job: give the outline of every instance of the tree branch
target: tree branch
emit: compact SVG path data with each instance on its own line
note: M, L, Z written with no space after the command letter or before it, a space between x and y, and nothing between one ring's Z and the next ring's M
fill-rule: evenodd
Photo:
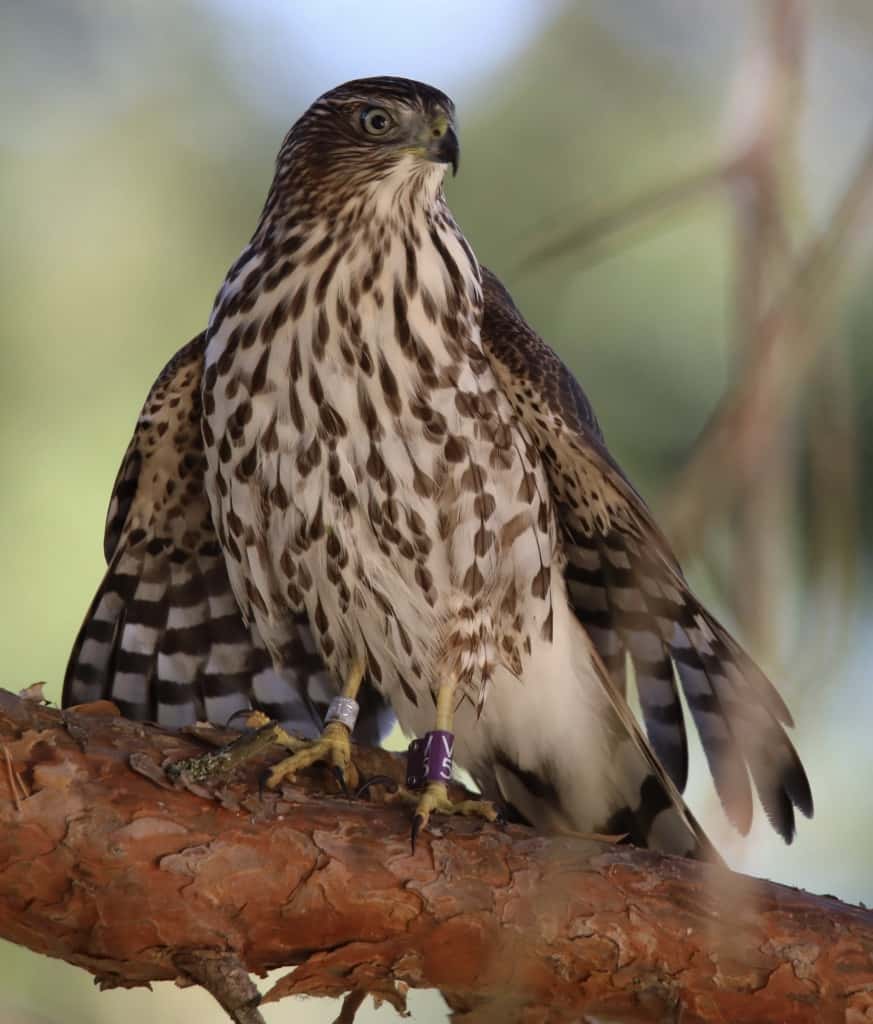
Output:
M199 741L123 720L105 703L74 712L58 712L0 691L0 740L8 756L0 766L0 936L83 967L106 985L137 985L160 979L194 980L210 988L236 1021L258 1021L257 994L247 975L295 965L264 999L294 994L337 996L350 993L341 1020L351 1020L364 991L402 1007L408 986L441 988L459 1021L569 1022L589 1019L713 1021L856 1022L873 1018L873 915L862 909L711 867L576 837L546 837L457 819L424 838L411 854L408 809L327 795L318 772L279 793L257 794L261 761L207 791L170 786L161 766L197 752ZM382 773L399 777L399 759L387 752L358 749L355 760L364 776Z

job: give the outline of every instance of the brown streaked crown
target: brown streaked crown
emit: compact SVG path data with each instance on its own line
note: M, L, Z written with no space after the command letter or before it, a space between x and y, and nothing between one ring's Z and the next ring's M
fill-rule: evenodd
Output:
M286 136L278 155L272 198L276 202L278 192L293 193L299 198L306 192L312 198L336 200L388 174L411 147L420 145L422 129L429 123L442 118L454 133L455 105L445 93L424 83L398 77L384 76L353 80L332 89L317 99L295 123ZM391 120L390 128L381 134L368 133L363 123L367 113L374 110L385 111Z

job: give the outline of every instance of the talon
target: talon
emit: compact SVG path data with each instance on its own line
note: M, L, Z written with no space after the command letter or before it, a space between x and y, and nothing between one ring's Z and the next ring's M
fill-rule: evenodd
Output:
M351 759L351 748L349 732L345 725L335 722L329 722L318 739L309 741L294 741L293 754L274 766L267 783L268 787L272 789L277 788L285 777L293 778L297 772L318 762L325 762L330 765L344 793L349 794L349 784L357 784L357 774Z
M413 819L411 833L411 850L413 855L415 854L416 844L416 840L422 829L426 825L427 819L423 814L416 813Z
M413 849L416 838L428 824L431 814L436 813L451 815L477 816L491 822L497 821L498 813L491 801L481 800L465 800L455 803L450 800L445 783L430 782L420 796L413 821Z
M370 788L377 785L385 787L389 795L397 793L399 787L396 781L389 776L385 775L375 775L364 781L359 787L355 793L355 797L360 799L369 798L369 792Z
M340 765L332 765L332 773L340 789L344 796L348 797L352 796L347 785L344 771Z
M260 721L254 727L251 723L251 719L255 713L249 708L241 708L231 714L224 724L224 727L228 729L234 728L233 724L236 719L241 718L245 715L245 720L243 724L245 728L256 728L268 723Z

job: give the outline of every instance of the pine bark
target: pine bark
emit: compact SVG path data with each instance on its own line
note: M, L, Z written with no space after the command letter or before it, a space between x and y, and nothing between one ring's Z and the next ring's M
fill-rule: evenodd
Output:
M439 987L460 1022L562 1023L588 1020L858 1024L873 1020L873 916L867 910L706 865L577 837L542 837L524 829L440 818L411 851L409 807L344 797L318 768L277 793L258 791L265 764L281 756L277 750L209 786L172 784L163 771L168 762L206 750L202 740L121 720L111 704L64 713L0 692L0 937L90 970L104 986L130 986L165 979L203 983L237 1021L259 1021L258 994L249 976L285 966L293 968L264 998L269 1001L290 995L348 996L341 1019L350 1021L365 992L402 1007L408 987ZM363 775L401 776L400 759L383 751L357 748L355 761Z

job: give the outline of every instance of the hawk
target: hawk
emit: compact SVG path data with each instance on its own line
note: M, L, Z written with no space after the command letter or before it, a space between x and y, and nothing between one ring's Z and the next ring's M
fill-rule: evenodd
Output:
M689 770L682 690L727 816L742 833L751 826L753 782L769 820L787 842L795 835L794 810L812 815L810 784L785 730L791 714L765 676L693 594L648 509L609 453L589 402L567 368L530 327L496 277L479 264L446 204L442 178L459 160L454 107L447 95L420 82L386 77L348 82L319 98L289 131L279 153L274 180L254 235L226 276L206 331L172 361L152 391L117 482L107 530L109 573L73 652L65 689L66 703L103 694L128 701L121 709L171 722L174 709L219 718L242 704L256 703L278 716L313 703L307 687L318 678L323 699L338 685L349 707L386 698L406 732L450 747L486 797L538 828L615 833L666 852L705 856L709 844L680 796ZM348 770L350 717L335 713L320 737L279 765L273 782L318 758ZM435 811L452 811L444 783L447 758L438 756L418 802L414 831ZM625 698L631 662L646 731L638 724ZM461 808L492 815L486 801Z

